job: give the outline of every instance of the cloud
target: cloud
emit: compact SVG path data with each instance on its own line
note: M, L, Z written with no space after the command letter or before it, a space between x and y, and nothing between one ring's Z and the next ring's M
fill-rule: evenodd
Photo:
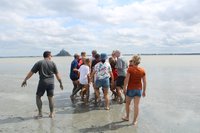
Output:
M63 48L70 52L72 54L76 52L79 53L83 51L90 53L94 48L101 52L111 53L115 49L121 49L123 53L146 53L191 52L199 52L200 46L200 41L199 37L200 33L200 8L197 6L200 5L199 0L170 0L166 1L154 0L129 0L125 2L118 0L75 0L71 1L61 0L38 0L32 1L26 0L22 0L15 2L5 0L1 0L0 15L0 56L25 55L40 55L46 49L50 50L56 54Z

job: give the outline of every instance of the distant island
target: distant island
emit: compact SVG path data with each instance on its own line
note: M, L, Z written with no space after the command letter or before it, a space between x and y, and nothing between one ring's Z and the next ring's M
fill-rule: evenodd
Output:
M54 56L71 56L71 54L65 50L63 49L56 55Z

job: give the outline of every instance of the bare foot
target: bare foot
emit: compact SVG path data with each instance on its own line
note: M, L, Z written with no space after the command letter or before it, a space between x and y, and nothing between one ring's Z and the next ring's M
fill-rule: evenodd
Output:
M33 117L36 119L39 119L43 117L43 115L41 114L39 114Z
M110 108L108 107L103 108L106 110L110 110Z
M137 121L133 122L133 125L136 125L137 123Z
M125 121L129 121L129 118L125 116L121 118L123 119L121 120Z
M54 113L50 113L49 116L50 118L54 118L55 117Z

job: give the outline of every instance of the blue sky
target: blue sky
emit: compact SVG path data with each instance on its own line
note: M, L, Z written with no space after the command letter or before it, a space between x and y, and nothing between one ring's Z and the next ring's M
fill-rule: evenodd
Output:
M89 55L94 48L100 53L103 52L110 53L114 50L117 49L124 53L134 54L139 53L195 53L200 52L200 0L169 0L165 1L157 0L71 0L36 0L32 1L28 0L18 0L17 2L13 0L0 0L0 57L5 56L35 56L42 55L44 50L50 50L53 54L57 54L62 49L66 49L70 54L79 53L85 50Z

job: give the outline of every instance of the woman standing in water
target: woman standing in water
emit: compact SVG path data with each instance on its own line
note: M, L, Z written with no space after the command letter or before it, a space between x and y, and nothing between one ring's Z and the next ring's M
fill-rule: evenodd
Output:
M141 64L140 63L140 61L141 59L139 55L134 55L132 58L132 66L128 68L126 76L124 83L124 92L126 96L126 106L125 104L126 110L126 116L122 117L123 120L128 121L129 121L130 104L132 99L134 99L134 112L133 125L136 125L137 123L139 111L139 104L141 96L145 97L146 95L146 77L145 70L137 65Z

